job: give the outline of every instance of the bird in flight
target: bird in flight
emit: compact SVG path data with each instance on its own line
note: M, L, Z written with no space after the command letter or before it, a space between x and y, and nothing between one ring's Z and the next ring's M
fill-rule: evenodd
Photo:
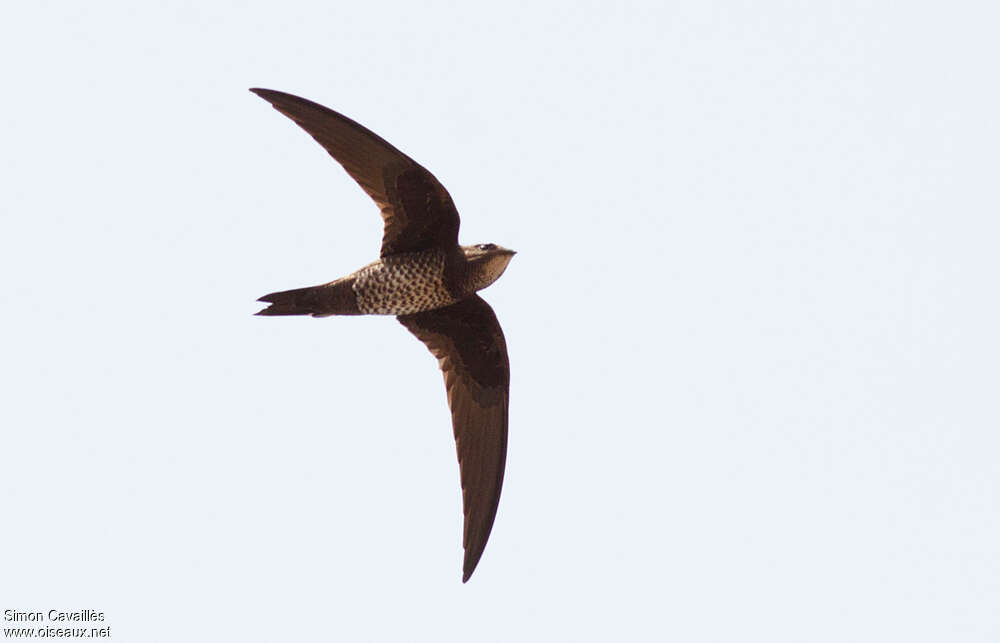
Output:
M460 466L464 516L463 545L464 549L463 582L468 581L482 555L496 515L504 473L508 429L509 365L504 336L493 309L475 293L496 281L505 270L515 252L491 243L466 246L458 245L459 215L448 192L430 172L362 125L318 104L284 92L255 88L251 90L310 134L347 172L377 204L383 217L384 231L379 259L344 277L325 284L272 293L258 299L270 305L256 314L265 316L298 315L325 316L369 314L396 315L401 324L429 348L443 372Z

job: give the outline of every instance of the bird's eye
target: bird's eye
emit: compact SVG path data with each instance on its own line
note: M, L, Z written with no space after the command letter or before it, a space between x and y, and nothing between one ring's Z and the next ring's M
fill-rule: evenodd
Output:
M492 250L496 248L497 247L494 243L491 243L487 244L479 244L477 247L478 249L486 251L487 250Z

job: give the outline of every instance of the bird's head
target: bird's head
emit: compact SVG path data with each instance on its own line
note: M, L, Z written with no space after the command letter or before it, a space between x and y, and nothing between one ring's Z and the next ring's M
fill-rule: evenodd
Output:
M476 290L482 289L496 281L504 272L515 252L492 243L460 246L471 269L470 275L473 285Z

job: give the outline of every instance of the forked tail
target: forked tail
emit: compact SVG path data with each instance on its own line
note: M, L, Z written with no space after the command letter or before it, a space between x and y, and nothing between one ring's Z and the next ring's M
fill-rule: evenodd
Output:
M359 314L356 297L352 287L355 278L351 277L318 286L301 288L267 294L258 300L271 305L255 314L264 316L309 315L316 317Z

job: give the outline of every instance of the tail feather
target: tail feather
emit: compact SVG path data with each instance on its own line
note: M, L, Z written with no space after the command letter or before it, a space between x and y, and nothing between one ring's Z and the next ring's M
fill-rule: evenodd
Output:
M276 292L265 295L258 300L271 305L255 314L263 316L303 315L321 316L359 314L355 295L352 288L353 278L333 282L319 286L308 287Z

